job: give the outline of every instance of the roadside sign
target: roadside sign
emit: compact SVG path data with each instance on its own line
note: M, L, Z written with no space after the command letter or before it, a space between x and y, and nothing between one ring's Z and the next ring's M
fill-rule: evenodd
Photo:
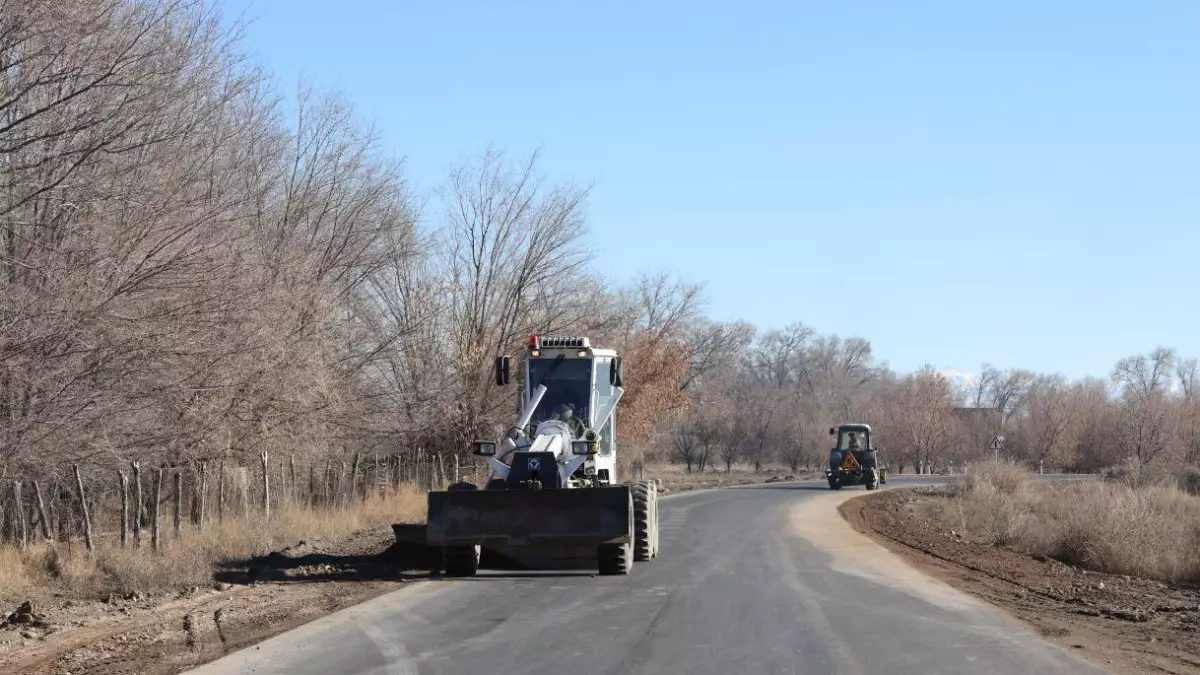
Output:
M1004 440L1004 436L995 436L992 440L989 445L989 449L995 450L999 450L1003 449Z

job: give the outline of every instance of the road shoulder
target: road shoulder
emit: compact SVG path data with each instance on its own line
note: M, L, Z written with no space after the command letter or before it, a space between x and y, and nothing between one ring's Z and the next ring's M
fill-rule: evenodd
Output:
M1033 629L1046 640L1099 666L1119 675L1153 672L1179 674L1200 674L1200 636L1200 591L1172 588L1157 582L1087 572L1052 560L1036 558L1016 551L964 541L955 531L948 531L918 516L921 500L934 499L937 492L915 488L894 488L873 494L847 493L837 506L847 526L864 535L910 569L1001 610Z

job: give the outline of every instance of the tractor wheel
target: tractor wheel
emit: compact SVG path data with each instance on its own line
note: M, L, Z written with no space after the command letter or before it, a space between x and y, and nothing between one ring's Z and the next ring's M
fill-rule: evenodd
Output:
M879 485L883 485L887 483L887 470L880 470L879 475Z
M640 562L647 562L653 557L655 529L654 524L654 496L650 485L646 480L635 481L631 487L634 505L634 560Z
M598 551L598 570L600 575L625 575L630 573L633 563L633 555L632 546L628 543L623 544L601 544Z
M443 548L444 564L446 576L463 577L475 576L479 568L480 552L477 546L450 546Z
M833 490L839 490L842 486L838 476L834 475L830 475L828 478L828 483L829 487Z

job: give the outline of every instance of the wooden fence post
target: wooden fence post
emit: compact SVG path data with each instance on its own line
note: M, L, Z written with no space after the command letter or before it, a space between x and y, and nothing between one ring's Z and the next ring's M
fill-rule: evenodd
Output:
M42 533L45 540L51 540L50 523L39 481L33 481L37 503L39 518L41 525Z
M174 530L174 534L176 538L180 537L182 532L182 503L183 499L182 486L182 471L178 469L174 473L174 518L173 522Z
M57 479L51 484L50 493L50 505L49 503L50 518L52 522L52 538L57 541L62 530L61 521L61 514L58 510L58 504L59 488Z
M316 462L309 461L308 464L308 508L312 508L317 506L317 466Z
M225 463L223 459L219 462L218 475L218 517L219 521L223 521L226 515L226 495L225 488L226 480Z
M28 544L27 522L22 499L21 481L15 480L13 483L13 490L15 511L18 525L19 545L22 549L26 548Z
M248 467L243 467L243 471L239 474L242 478L242 495L243 517L245 521L250 521L251 501L250 489L251 481Z
M73 467L80 502L84 528L86 548L90 552L94 552L94 544L90 513L87 502L85 488L78 465L76 463Z
M281 457L280 465L279 482L277 486L277 490L278 494L277 499L280 505L285 504L291 500L290 492L286 478L286 464Z
M140 462L134 461L132 465L134 480L133 528L134 540L136 546L140 547L142 542L142 519L143 501Z
M371 492L377 495L381 493L382 489L380 485L380 480L381 476L379 456L378 452L374 452L374 456L373 479Z
M118 471L121 489L121 523L120 544L122 548L126 548L128 539L129 521L129 476L123 471Z
M198 520L197 525L198 531L203 531L206 517L207 473L207 462L202 461L200 467L198 504Z
M332 459L327 457L324 475L323 500L324 505L328 506L332 504L333 486L332 463Z
M160 509L162 488L164 469L160 466L157 473L157 478L154 496L152 544L154 550L159 551L161 546L160 527Z
M339 505L344 506L347 502L348 499L346 486L347 472L347 465L344 459L340 461L340 470L337 487L339 498Z
M263 499L263 509L265 518L269 520L270 516L270 486L268 466L268 452L264 450L260 454L262 469Z

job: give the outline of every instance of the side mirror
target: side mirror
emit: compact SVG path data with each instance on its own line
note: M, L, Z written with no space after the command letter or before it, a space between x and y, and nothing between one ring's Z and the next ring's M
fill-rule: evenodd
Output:
M609 376L611 386L619 387L623 386L623 368L621 356L615 356L610 363L610 371Z
M597 451L597 444L594 442L590 442L587 440L577 440L572 442L572 451L574 455L586 455L595 454Z
M508 384L510 380L510 367L509 356L505 356L497 357L495 361L495 380L497 386L504 386Z
M831 427L829 430L829 435L832 436L836 435L836 428Z
M496 455L496 443L492 441L474 441L472 444L472 454L479 456L490 457Z

